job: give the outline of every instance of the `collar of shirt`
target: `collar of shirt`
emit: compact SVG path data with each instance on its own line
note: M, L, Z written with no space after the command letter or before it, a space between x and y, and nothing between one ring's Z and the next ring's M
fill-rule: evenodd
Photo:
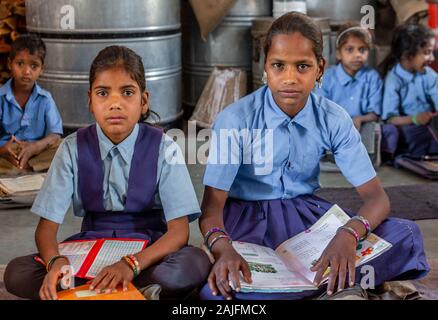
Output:
M416 74L410 72L404 69L400 63L399 62L396 66L394 71L396 74L397 75L403 79L408 82L411 82L414 78Z
M17 102L13 93L12 84L13 78L10 78L0 89L0 96L5 96L5 97L8 102L18 106L19 108L18 102ZM42 90L40 86L36 83L35 83L30 97L28 101L30 102L36 99L37 96L41 95L45 95ZM20 106L20 110L22 110L21 108Z
M342 64L343 63L338 63L336 67L336 73L337 77L341 84L342 85L344 86L353 81L357 80L361 81L365 73L366 68L364 67L363 67L359 70L358 71L354 77L353 77L346 72Z
M112 142L103 132L99 125L96 122L96 129L99 142L99 147L102 161L107 157L111 150L117 147L125 163L129 164L131 161L133 155L134 149L138 134L139 130L138 124L135 125L134 128L128 137L120 143L116 145L112 143Z
M271 90L268 88L264 106L264 114L266 123L268 129L275 129L282 124L286 125L292 122L295 122L307 129L315 124L315 120L312 116L312 110L313 103L312 101L313 93L310 94L307 101L305 106L303 108L295 117L291 117L284 113L274 100Z

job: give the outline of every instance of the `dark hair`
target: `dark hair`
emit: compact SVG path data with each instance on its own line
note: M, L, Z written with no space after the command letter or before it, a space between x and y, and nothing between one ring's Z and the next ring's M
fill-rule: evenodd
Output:
M371 34L366 30L364 29L353 29L346 32L345 31L349 29L349 28L358 27L360 28L360 24L349 21L341 26L340 27L337 34L337 49L339 49L347 43L350 37L354 37L359 39L365 43L368 48L368 49L372 49L373 46ZM340 38L338 37L342 34ZM341 33L345 32L344 34Z
M431 38L434 38L435 36L431 29L421 24L406 23L399 26L394 30L391 46L391 53L382 63L382 70L385 74L398 62L400 62L403 57L410 58L414 57L422 48L426 47Z
M95 80L98 73L104 71L114 68L122 68L136 81L140 88L141 92L146 91L146 86L145 71L142 59L138 54L131 49L123 46L117 46L109 46L100 51L91 64L89 75L89 85L91 90L92 85ZM144 122L150 115L152 113L159 118L159 116L149 108L147 112L141 115L139 122Z
M296 12L291 12L283 15L274 21L267 34L264 47L265 59L267 58L269 50L272 44L273 37L280 34L290 34L295 32L299 32L313 43L313 50L318 62L323 59L323 40L322 33L319 27L312 18L302 13Z
M19 37L12 43L11 50L9 54L9 60L13 60L19 52L24 50L28 50L31 55L37 55L41 60L43 65L45 60L46 52L46 47L44 43L41 38L37 35L33 34L24 34Z

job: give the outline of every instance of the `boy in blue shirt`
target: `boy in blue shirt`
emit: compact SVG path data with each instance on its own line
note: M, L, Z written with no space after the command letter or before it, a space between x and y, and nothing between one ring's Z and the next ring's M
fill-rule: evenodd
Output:
M23 35L13 43L8 62L12 77L0 89L0 157L6 158L15 166L21 169L27 168L29 159L50 147L59 143L60 137L63 133L61 118L56 105L50 93L42 89L36 82L43 70L46 51L44 42L38 37L34 35Z

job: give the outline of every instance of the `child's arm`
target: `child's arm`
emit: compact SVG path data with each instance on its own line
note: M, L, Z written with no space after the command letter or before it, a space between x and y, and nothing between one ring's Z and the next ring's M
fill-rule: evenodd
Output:
M41 218L37 227L35 234L35 239L38 250L41 257L45 262L46 264L54 257L59 256L57 235L59 224L43 218ZM69 264L69 261L63 258L60 258L55 260L51 266L49 271L45 277L39 293L42 300L56 300L57 298L56 287L59 280L63 275L61 271L62 267Z
M140 270L144 270L157 263L170 254L175 252L187 245L189 237L189 229L188 218L185 216L168 221L167 226L168 229L166 233L149 247L135 255L139 263ZM116 288L119 283L123 283L123 289L127 291L128 283L133 280L134 276L132 269L124 261L120 261L103 269L102 270L93 281L90 286L91 290L110 292Z
M355 249L357 244L355 238L346 232L338 232L324 251L318 262L311 270L317 272L314 282L319 284L327 267L331 268L328 285L327 292L334 292L335 283L338 282L338 291L344 288L347 272L349 275L348 283L353 286L355 278ZM357 187L356 189L364 203L357 214L368 220L372 230L378 226L388 217L390 209L390 202L381 184L379 179L376 177L362 185ZM345 225L352 228L358 232L360 237L366 235L367 231L364 225L360 222L356 220L351 220Z
M378 120L378 116L373 112L371 112L367 114L362 116L353 117L353 122L357 130L360 130L363 123L365 123Z
M61 139L58 134L50 133L45 137L39 140L34 142L22 141L17 141L20 146L21 150L18 155L19 165L20 169L26 167L29 159L33 156L38 154L45 150L51 146L57 144Z
M211 251L215 258L215 262L208 278L208 283L213 295L217 295L219 290L224 298L228 300L232 298L230 294L232 290L229 284L229 280L232 281L237 291L240 289L239 273L241 270L246 282L251 283L251 275L248 264L235 250L231 244L225 239L220 239L215 244ZM202 213L199 223L202 234L204 235L210 230L215 227L224 229L223 212L224 206L229 193L212 187L206 186L201 207ZM221 233L213 233L209 241L213 238Z
M401 126L413 124L420 125L428 125L431 120L433 116L433 112L422 112L412 116L397 116L391 117L388 121L388 122L397 126Z

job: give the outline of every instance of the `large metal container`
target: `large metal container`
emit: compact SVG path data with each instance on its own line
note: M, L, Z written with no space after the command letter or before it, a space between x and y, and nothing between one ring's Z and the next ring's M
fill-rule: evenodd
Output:
M184 86L183 99L183 103L189 106L194 107L207 81L210 74L214 67L227 67L240 68L246 70L250 80L252 49L251 30L252 20L257 17L271 15L272 11L272 1L268 0L237 0L235 4L219 26L210 35L205 43L201 38L200 31L196 20L190 8L188 10L187 26L184 31L186 39L183 52L183 80Z
M118 33L147 32L152 31L174 30L180 28L180 0L130 0L126 1L116 0L26 0L26 17L27 29L32 32L58 34L81 34L86 33L90 34L103 33L109 34ZM74 17L74 29L65 29L62 25L63 18L66 19L72 12Z
M254 91L263 85L262 79L264 68L265 59L264 48L265 39L268 31L275 19L272 17L265 17L261 18L253 19L251 32L253 39L252 77L253 82L252 85ZM319 17L313 17L314 20L320 28L323 36L323 43L324 47L323 51L323 55L328 64L330 57L330 22L329 18Z
M92 61L100 50L111 45L122 45L131 48L141 56L145 67L146 83L149 93L149 105L152 110L159 114L162 126L170 126L182 116L182 74L181 51L180 11L179 0L133 0L129 1L97 0L90 1L78 0L29 0L30 5L26 7L29 24L28 29L41 35L47 47L47 55L45 63L45 69L38 82L46 89L51 92L58 106L66 128L78 128L93 122L93 116L89 113L87 92L89 88L88 76ZM65 30L59 27L59 10L66 4L73 6L77 18L75 30ZM96 12L100 12L97 20Z
M306 0L307 6L307 13L311 16L319 16L330 17L331 20L339 21L342 20L361 20L364 14L361 12L361 8L366 5L376 6L377 0L312 0Z

